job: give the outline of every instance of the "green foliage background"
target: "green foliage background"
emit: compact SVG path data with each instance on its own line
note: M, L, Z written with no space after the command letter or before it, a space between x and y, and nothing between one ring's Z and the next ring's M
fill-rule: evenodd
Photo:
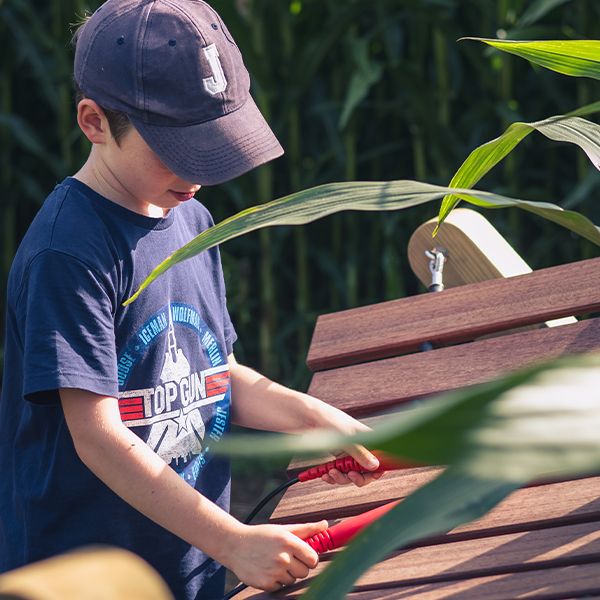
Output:
M499 135L513 120L531 121L566 112L597 99L595 82L560 77L539 68L535 74L526 62L457 38L465 36L518 39L599 39L600 5L592 0L212 0L239 44L253 78L253 94L286 150L286 156L227 185L203 189L198 196L220 220L244 208L320 183L347 180L415 179L445 186L472 148ZM395 213L373 214L342 213L301 228L284 227L257 232L229 243L222 249L231 311L240 339L235 349L238 359L287 384L305 388L309 376L304 361L316 315L416 293L420 290L405 258L409 235L423 221L438 214L433 205ZM83 162L89 148L76 128L70 85L72 58L69 24L100 3L94 0L0 0L0 232L0 303L4 314L5 281L16 247L48 191ZM480 188L518 197L553 202L579 211L599 223L600 211L595 203L600 176L580 151L533 134L482 183ZM548 222L513 209L485 214L535 269L596 255L593 246Z

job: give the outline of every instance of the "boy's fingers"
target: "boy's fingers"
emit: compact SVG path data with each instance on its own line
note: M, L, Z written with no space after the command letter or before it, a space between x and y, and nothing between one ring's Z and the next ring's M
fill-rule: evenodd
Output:
M361 487L368 483L371 479L369 474L364 474L357 472L349 472L348 475L349 480L356 486Z
M328 474L333 483L340 485L345 485L351 482L347 474L343 473L336 469L331 469Z
M316 567L319 561L317 552L303 540L307 539L312 536L326 529L328 525L327 520L314 523L298 524L283 526L289 531L296 536L292 543L294 548L294 557L311 569Z
M302 579L308 576L310 570L308 566L301 561L294 557L292 557L292 561L288 569L288 573L297 579Z
M298 579L288 572L287 571L285 575L279 577L278 582L282 587L291 585Z
M305 539L322 531L326 529L329 523L325 520L321 520L323 521L298 524L292 524L283 526L289 531L301 539Z
M361 466L367 470L376 470L379 466L379 461L375 455L362 445L353 445L346 449L347 453L358 462Z

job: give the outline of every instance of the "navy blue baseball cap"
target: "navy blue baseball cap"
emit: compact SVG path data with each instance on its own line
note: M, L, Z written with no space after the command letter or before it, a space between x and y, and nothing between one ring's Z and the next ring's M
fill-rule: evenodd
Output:
M126 113L137 131L165 165L181 178L193 183L212 185L227 181L283 154L283 150L249 93L250 80L239 49L218 14L202 0L108 0L97 9L78 33L74 69L75 80L84 94L105 108Z

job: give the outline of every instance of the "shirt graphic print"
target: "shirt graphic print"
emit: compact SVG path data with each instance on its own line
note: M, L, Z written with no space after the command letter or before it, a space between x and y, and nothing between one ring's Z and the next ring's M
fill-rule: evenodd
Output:
M203 466L212 441L218 441L228 428L230 395L230 379L227 361L214 335L193 306L175 303L165 307L150 317L132 337L118 359L119 393L119 409L123 423L134 430L149 446L187 482L194 485ZM155 372L156 381L145 381L144 376ZM143 386L131 385L132 381L143 382Z

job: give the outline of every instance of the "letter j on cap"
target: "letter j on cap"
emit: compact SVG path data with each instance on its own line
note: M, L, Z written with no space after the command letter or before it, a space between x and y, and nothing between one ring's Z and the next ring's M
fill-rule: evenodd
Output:
M212 76L203 79L204 88L212 95L222 92L226 89L227 83L215 44L212 44L202 49L207 60L211 68Z

